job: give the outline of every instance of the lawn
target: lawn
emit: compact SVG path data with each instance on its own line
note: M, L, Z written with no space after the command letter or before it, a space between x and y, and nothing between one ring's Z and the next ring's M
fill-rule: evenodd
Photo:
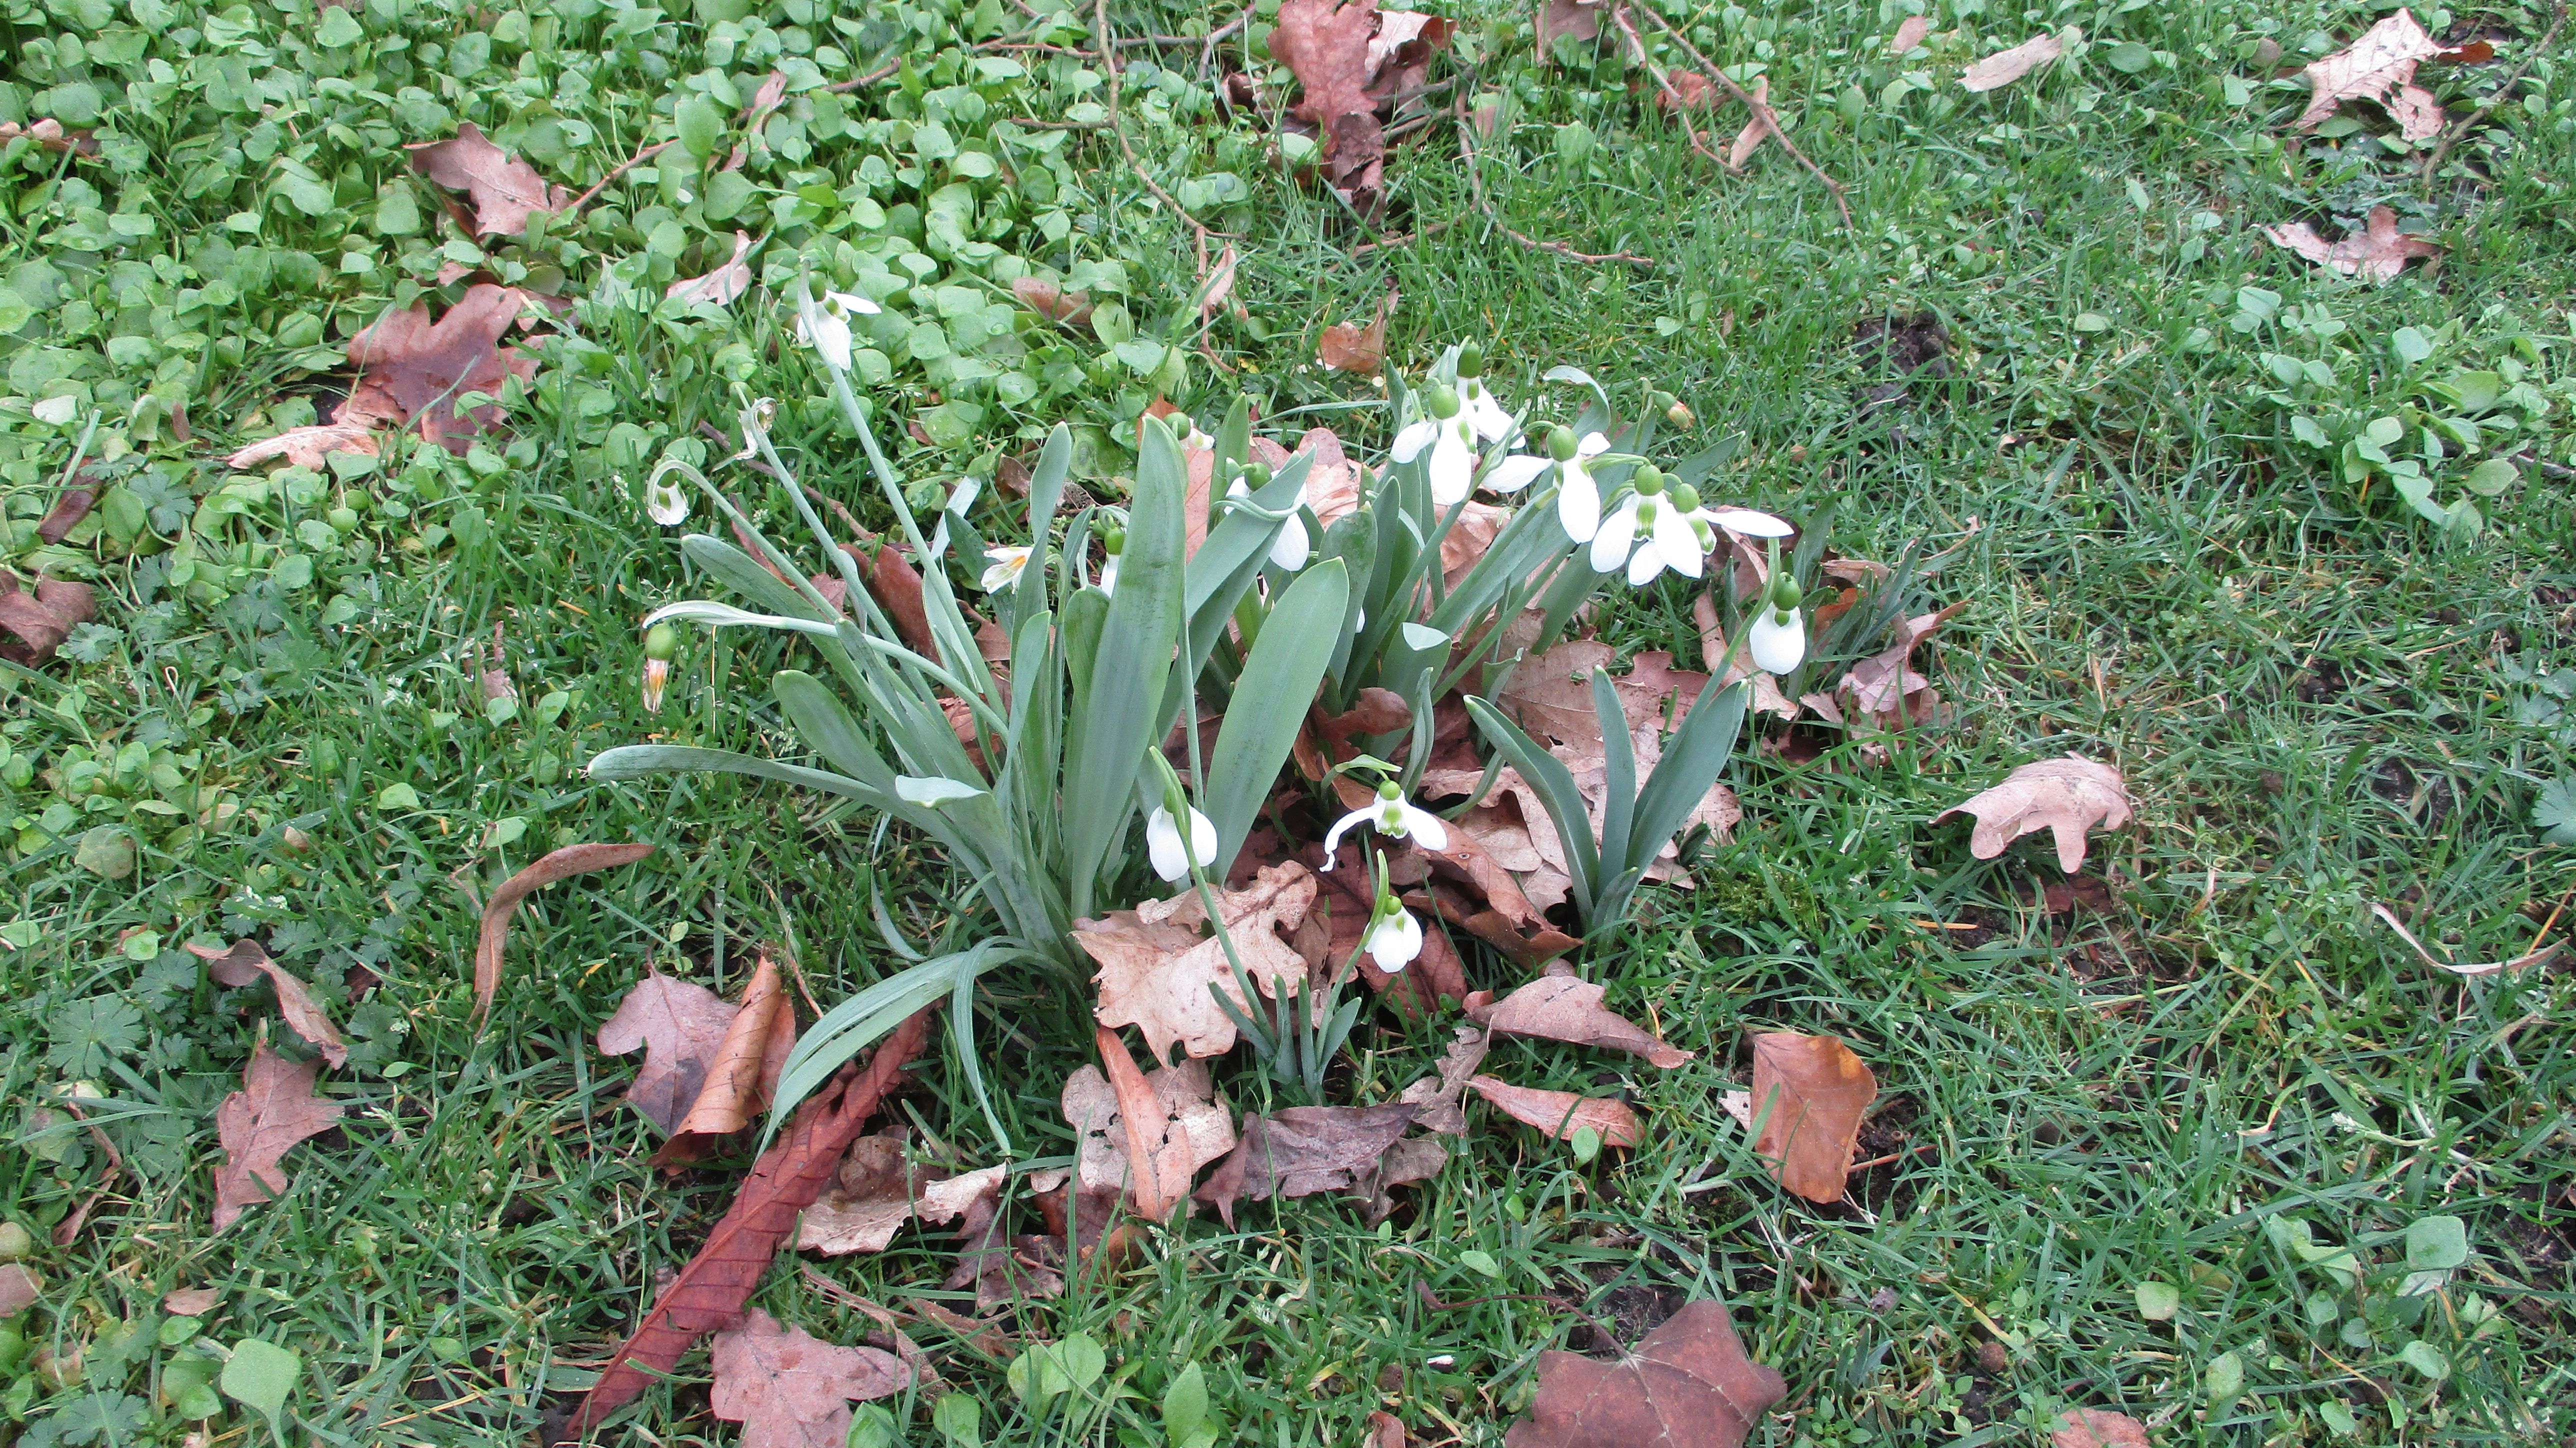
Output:
M852 363L914 506L1018 464L1061 421L1089 496L1126 497L1139 416L1160 396L1213 423L1239 392L1283 445L1322 425L1374 463L1394 432L1386 384L1317 361L1324 326L1388 312L1385 361L1415 383L1447 346L1478 339L1505 401L1568 422L1589 393L1540 374L1579 366L1616 398L1676 397L1671 458L1718 449L1706 488L1910 571L1915 610L1964 605L1916 657L1943 708L1898 736L1760 724L1728 770L1745 818L1573 959L1616 1008L1697 1057L1676 1070L1548 1041L1497 1041L1486 1067L1520 1084L1626 1098L1650 1128L1635 1151L1580 1149L1471 1104L1472 1134L1381 1223L1328 1194L1200 1214L996 1317L1013 1344L1089 1339L1107 1366L1083 1392L1044 1394L988 1338L906 1319L943 1383L863 1410L850 1442L1182 1444L1167 1391L1195 1363L1221 1443L1501 1444L1553 1347L1607 1355L1705 1297L1788 1382L1754 1444L2041 1444L2070 1407L2126 1412L2159 1444L2576 1442L2576 1082L2569 959L2495 971L2576 929L2576 94L2543 6L2414 12L2444 42L2493 45L2419 73L2454 125L2498 102L2434 167L2369 103L2301 132L2307 65L2386 12L2326 3L1654 5L1703 53L1755 83L1851 208L1775 143L1722 170L1742 106L1674 115L1611 25L1540 58L1529 4L1470 4L1386 156L1383 202L1353 211L1276 139L1300 85L1257 47L1279 9L1180 4L551 4L11 0L0 122L58 121L89 144L0 141L0 473L11 576L88 582L98 609L47 661L0 661L1 1238L37 1297L0 1327L0 1440L27 1444L522 1443L585 1386L733 1198L748 1152L665 1173L598 1030L648 968L733 992L762 940L786 946L822 1006L903 965L893 943L975 928L934 845L829 798L717 775L606 783L583 772L599 750L644 739L797 757L766 680L803 646L685 625L660 712L640 700L645 612L705 588L643 500L657 458L723 463L747 399L774 396L779 453L871 530L893 517L795 325L798 272L878 299ZM228 467L233 449L327 416L355 382L348 340L392 308L453 306L482 281L561 298L471 439ZM890 1108L927 1160L1058 1164L1073 1147L1057 1093L1095 1054L1088 1001L1008 971L987 977L975 1012L991 1116L943 1043ZM286 1154L291 1186L215 1230L216 1112L260 1044L305 1059L268 986L224 987L188 949L252 938L306 982L347 1036L336 1127ZM1721 1099L1748 1082L1748 1031L1839 1036L1879 1079L1847 1197L1821 1206L1780 1189ZM754 1302L835 1344L881 1330L852 1300L970 1310L949 1234L915 1227L876 1255L779 1257ZM2042 834L1981 861L1951 808L2023 763L2074 754L2116 765L2136 807L2070 878ZM521 232L486 233L404 154L470 122L559 188ZM488 1020L472 998L479 901L545 850L585 841L651 842L649 861L549 888L523 909ZM1456 1018L1365 1012L1329 1097L1379 1104L1434 1067ZM2259 228L2306 221L2331 240L2381 205L2441 250L2382 285L2312 265ZM1599 639L1701 666L1696 583L1607 592ZM728 1444L698 1352L601 1441ZM2453 437L2430 521L2394 484L2455 408L2512 480L2473 495ZM2064 56L1982 95L1957 84L1969 62L2073 25ZM723 305L659 300L732 256L752 238L750 287ZM1088 326L1056 327L1013 296L1028 277L1092 294ZM254 1339L301 1359L271 1417L239 1362ZM1233 299L1201 327L1199 250L1234 254ZM1273 1085L1238 1053L1216 1075L1238 1110L1267 1109ZM1026 515L995 485L970 510L988 539L1020 541ZM1471 984L1506 992L1529 973L1462 936ZM96 496L68 531L41 526L74 484ZM1129 36L1115 113L1097 53ZM1640 20L1659 66L1691 60Z

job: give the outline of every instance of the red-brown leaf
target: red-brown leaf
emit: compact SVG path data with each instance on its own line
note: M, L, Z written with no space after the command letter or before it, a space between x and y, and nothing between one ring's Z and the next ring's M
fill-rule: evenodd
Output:
M1570 1093L1517 1086L1480 1074L1469 1079L1467 1086L1506 1114L1555 1138L1570 1139L1585 1127L1594 1130L1605 1145L1633 1149L1642 1138L1642 1127L1633 1109L1614 1099L1583 1097Z
M608 1055L626 1055L642 1047L647 1054L625 1099L667 1136L675 1131L698 1097L737 1008L705 987L652 971L632 988L597 1034L597 1046Z
M1704 1299L1684 1306L1616 1362L1605 1362L1572 1352L1550 1351L1539 1357L1539 1388L1529 1420L1510 1428L1506 1448L1739 1448L1767 1410L1785 1395L1785 1381L1776 1369L1750 1361L1723 1305Z
M74 626L95 616L95 600L89 585L65 580L39 578L33 593L22 590L15 576L0 570L0 627L17 640L0 644L0 657L29 667L49 660Z
M439 186L467 192L476 209L475 229L483 235L517 235L525 231L530 213L559 211L570 198L561 188L550 187L526 161L512 157L488 139L473 122L464 122L453 139L407 146L414 170Z
M509 928L519 902L539 888L580 874L631 864L653 853L653 845L590 843L559 848L520 870L494 892L483 909L477 950L475 975L476 1015L487 1013L499 986Z
M1468 997L1467 1014L1496 1034L1539 1038L1625 1051L1645 1057L1653 1065L1670 1070L1692 1059L1693 1053L1676 1049L1605 1006L1605 987L1566 975L1549 975L1528 983L1497 1002L1485 991Z
M389 312L349 342L350 361L365 371L362 384L334 414L335 423L359 423L388 413L418 423L425 438L462 453L468 437L501 420L497 405L458 415L453 406L454 395L468 390L498 395L510 375L533 380L536 360L498 342L519 315L528 293L479 282L433 323L425 305Z
M576 1441L669 1372L700 1335L739 1324L747 1300L779 1248L796 1230L798 1217L834 1178L842 1155L927 1041L931 1011L926 1009L903 1022L864 1065L846 1066L826 1093L806 1102L784 1136L761 1157L699 1252L660 1295L636 1331L619 1349L559 1433L560 1441Z
M50 511L39 521L36 531L39 541L48 545L58 544L90 512L95 500L95 492L89 487L73 487L65 491Z
M283 1155L297 1143L333 1127L344 1112L342 1104L312 1094L321 1064L317 1059L290 1066L261 1042L245 1070L243 1088L229 1095L217 1109L217 1128L227 1159L217 1175L212 1225L219 1233L239 1217L246 1206L267 1201L287 1187L288 1177L278 1166Z
M1856 1054L1835 1037L1781 1032L1754 1035L1751 1104L1757 1114L1769 1106L1755 1150L1773 1162L1775 1177L1785 1189L1814 1201L1828 1204L1843 1197L1860 1125L1878 1090L1874 1076Z
M799 1329L785 1328L767 1313L754 1310L740 1326L718 1334L710 1354L713 1376L710 1409L721 1420L745 1424L740 1448L844 1448L852 1416L849 1403L893 1396L911 1383L913 1371L895 1355L875 1348L840 1346L824 1342Z
M240 988L264 973L274 984L282 1018L298 1036L319 1050L332 1067L346 1065L347 1047L325 1009L314 999L307 984L269 957L259 943L247 939L238 942L226 953L189 943L187 949L209 962L209 972L226 985Z

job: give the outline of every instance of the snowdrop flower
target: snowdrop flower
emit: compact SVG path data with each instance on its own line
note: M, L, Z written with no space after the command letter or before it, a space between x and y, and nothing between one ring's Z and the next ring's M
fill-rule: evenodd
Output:
M985 549L989 562L980 579L981 589L988 593L1016 587L1033 553L1033 546L992 546Z
M1525 488L1553 465L1552 459L1543 456L1516 454L1501 458L1479 481L1480 488L1503 494L1515 493Z
M1328 833L1324 846L1325 861L1322 868L1329 872L1335 864L1338 844L1343 834L1355 826L1366 825L1382 834L1400 838L1411 836L1428 850L1437 851L1447 848L1448 834L1444 820L1406 801L1396 783L1381 784L1376 801L1341 818Z
M1274 537L1268 559L1275 566L1290 572L1301 570L1311 558L1315 544L1310 530L1299 510L1308 504L1305 488L1302 481L1297 495L1288 505L1290 514ZM1247 499L1256 487L1266 486L1270 479L1268 467L1256 461L1246 465L1245 471L1230 484L1227 495L1229 499Z
M809 310L800 309L798 328L800 340L816 348L827 362L837 370L846 371L851 367L853 338L849 318L854 315L872 315L880 312L880 307L864 295L827 291Z
M1461 411L1459 395L1451 388L1432 388L1427 404L1432 415L1405 427L1395 438L1389 453L1397 464L1410 463L1428 447L1430 451L1427 467L1434 502L1444 508L1453 506L1473 493L1476 456L1475 427Z
M1806 643L1803 615L1797 607L1804 593L1794 579L1775 570L1776 581L1747 632L1748 651L1755 665L1774 675L1785 675L1795 670L1803 660Z
M662 481L668 474L658 473L647 481L644 503L646 512L653 522L666 527L679 525L686 520L689 510L687 496L678 484Z
M1176 882L1187 877L1193 865L1203 868L1213 864L1218 842L1215 829L1206 816L1194 808L1189 809L1189 838L1185 845L1176 817L1169 808L1157 806L1148 817L1146 835L1151 865L1158 876L1167 882Z
M1397 903L1390 893L1380 897L1374 916L1363 938L1363 948L1380 970L1389 973L1399 972L1420 955L1424 935L1419 922Z
M1462 347L1457 360L1458 392L1464 415L1478 436L1489 442L1502 442L1518 430L1514 419L1482 381L1483 354L1480 345L1469 343Z
M657 623L647 630L644 641L645 660L642 673L641 688L642 701L648 712L658 713L662 706L670 671L670 662L676 651L676 631L667 623Z
M1558 517L1569 539L1579 543L1593 541L1601 523L1601 500L1598 485L1590 472L1590 461L1610 449L1607 439L1597 431L1583 435L1579 442L1569 428L1556 428L1548 449L1559 470Z
M1687 510L1680 494L1667 494L1663 475L1649 464L1638 467L1631 492L1625 493L1602 521L1591 542L1590 559L1594 572L1607 573L1626 563L1629 583L1642 587L1668 568L1693 578L1701 577L1704 550L1693 518L1698 502L1695 492L1687 492Z
M1125 537L1124 529L1110 527L1101 534L1107 556L1094 585L1105 594L1114 594Z

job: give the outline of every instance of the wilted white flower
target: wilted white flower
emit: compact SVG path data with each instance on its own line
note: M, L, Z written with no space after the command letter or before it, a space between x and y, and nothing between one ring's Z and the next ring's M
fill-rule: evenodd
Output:
M800 310L798 325L800 339L814 347L833 368L846 372L852 364L853 336L849 318L854 315L878 314L882 309L871 300L859 294L827 291L812 307L810 318Z
M644 500L646 513L656 524L667 527L680 525L688 517L689 505L685 491L675 483L664 481L670 474L663 474L647 481Z
M1324 871L1334 868L1339 840L1349 829L1362 824L1390 837L1412 837L1432 852L1447 849L1448 835L1445 822L1436 815L1407 802L1393 783L1382 784L1377 800L1344 816L1329 830L1324 846Z
M1017 585L1033 553L1032 546L993 546L986 549L988 565L981 576L980 585L984 592L990 593Z
M1185 846L1176 818L1167 807L1156 807L1147 818L1146 833L1150 862L1157 875L1168 882L1176 882L1188 876L1193 865L1203 869L1213 864L1218 842L1214 827L1204 814L1193 808L1189 810L1190 837Z

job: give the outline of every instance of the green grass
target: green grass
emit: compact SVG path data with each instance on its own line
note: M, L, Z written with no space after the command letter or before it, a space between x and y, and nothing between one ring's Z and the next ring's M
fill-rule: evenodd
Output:
M2431 192L2369 142L2286 139L2301 87L2267 84L2254 44L2355 35L2377 12L2304 3L1980 13L1927 64L1884 57L1896 10L1816 3L1692 22L1714 56L1765 60L1803 147L1850 187L1856 232L1775 148L1735 179L1706 166L1618 64L1539 69L1511 15L1469 29L1482 84L1514 97L1483 174L1502 220L1537 238L1655 258L1652 273L1526 252L1473 209L1445 125L1393 155L1387 235L1451 228L1356 260L1351 220L1265 171L1256 146L1127 105L1160 176L1240 172L1241 293L1261 328L1217 327L1275 425L1383 442L1366 386L1309 367L1314 330L1400 290L1389 356L1417 368L1451 339L1487 337L1508 397L1555 363L1679 394L1701 419L1680 450L1741 434L1728 496L1809 519L1830 499L1842 552L1941 558L1928 597L1970 604L1926 652L1954 716L1872 764L1838 741L1813 763L1741 762L1747 825L1583 968L1699 1060L1667 1074L1577 1049L1505 1042L1488 1068L1524 1084L1636 1094L1650 1145L1588 1164L1489 1113L1449 1167L1380 1228L1324 1198L1249 1207L1235 1233L1204 1219L1011 1323L1024 1336L1094 1335L1122 1392L1027 1422L998 1369L934 1328L915 1332L997 1442L1158 1443L1164 1383L1196 1360L1240 1442L1348 1444L1381 1406L1427 1441L1499 1442L1547 1347L1599 1345L1578 1316L1497 1294L1569 1296L1628 1339L1689 1297L1718 1296L1792 1394L1758 1444L2036 1443L2067 1405L2122 1407L2168 1444L2334 1443L2321 1407L2350 1404L2364 1443L2562 1441L2576 1396L2576 1232L2564 967L2466 980L2428 969L2368 912L2379 901L2462 961L2518 956L2576 885L2576 858L2526 822L2576 748L2528 678L2576 666L2576 518L2566 477L2531 470L2469 543L2335 481L2291 440L2260 353L2341 357L2336 401L2388 396L2392 332L2460 322L2457 355L2491 360L2527 335L2551 403L2526 440L2568 464L2571 108L2563 61L2540 61L2507 143L2464 145L2492 182ZM283 488L202 536L228 579L171 589L168 553L33 542L72 442L3 403L12 565L94 568L106 627L39 673L0 668L9 919L0 1206L41 1241L102 1178L95 1143L45 1106L77 1080L127 1166L72 1247L35 1251L46 1302L18 1325L86 1378L13 1368L0 1408L52 1435L131 1394L113 1442L177 1443L190 1427L151 1401L182 1350L154 1340L163 1290L222 1287L212 1338L264 1337L305 1354L291 1432L351 1444L514 1442L619 1339L730 1198L733 1163L663 1182L594 1030L648 963L729 988L756 939L787 938L823 1001L891 966L868 907L872 879L917 937L955 923L937 862L816 801L714 779L645 788L587 783L583 759L644 736L766 751L785 738L761 685L784 646L691 639L660 717L637 705L635 616L693 586L611 475L641 481L621 421L664 439L732 414L725 368L773 356L777 309L746 298L728 324L597 315L504 447ZM244 110L110 108L173 164L120 171L104 202L157 219L149 247L78 256L34 187L69 167L49 153L13 162L9 267L59 263L97 329L47 303L11 342L11 395L71 384L119 419L148 386L188 397L201 435L254 437L297 415L313 322L342 337L435 271L429 240L368 230L392 143L436 136L396 80L501 134L516 54L446 84L416 47L461 33L453 14L376 5L366 24L416 45L307 164L336 181L333 216L280 205L278 177L199 179L258 126ZM262 995L217 989L176 945L249 933L316 985L352 1034L343 1128L294 1151L295 1189L212 1236L213 1110L271 1017ZM1773 1189L1715 1098L1744 1079L1748 1028L1832 1032L1870 1061L1884 1093L1849 1203L1821 1209ZM2109 909L2051 915L2042 846L1972 861L1963 825L1930 819L2019 763L2075 751L2119 764L2139 817L2093 846ZM588 71L547 174L585 184L634 148L649 106L708 60L695 21L612 40L595 16L535 72ZM1025 1150L1064 1151L1055 1093L1091 1049L1082 1005L1003 979L985 1004L1004 1124ZM1130 306L1150 325L1187 305L1187 245L1098 136L1076 136L1075 245L1136 267ZM469 1020L474 893L558 842L637 838L662 847L647 865L553 889L526 909L491 1026ZM2316 273L2251 230L2385 201L2439 229L2445 261L2378 290ZM192 267L238 210L269 216L268 246L325 259L192 324L175 282L115 270L156 248ZM2386 1269L2420 1217L2463 1218L2475 1259L2438 1298L2349 1292L2284 1246L2290 1220ZM1062 390L898 461L934 482L1060 415L1112 435L1152 393L1086 357ZM1885 91L2063 23L2174 56L2127 75L2093 54L1986 97ZM788 455L873 522L857 462L793 357L749 381L780 396ZM643 254L660 182L613 195L574 238L494 253L595 284L603 261ZM1446 1027L1375 1016L1357 1033L1346 1100L1388 1100L1438 1056ZM1887 405L1857 323L1926 311L1948 328L1951 365ZM881 1302L937 1288L950 1244L928 1234L816 1269ZM935 1059L903 1115L969 1165L987 1159L983 1113ZM1671 585L1605 609L1605 638L1697 658L1687 593ZM185 513L230 475L145 418L119 430ZM697 1358L640 1412L636 1442L718 1442ZM343 496L365 516L299 591L261 553ZM758 1300L837 1342L872 1328L782 1266ZM522 712L487 723L462 650L504 624ZM112 881L73 863L93 824L134 830L140 868ZM677 205L687 247L635 279L690 275L733 225ZM119 363L104 338L194 327L198 349ZM310 16L255 6L250 34L291 53ZM2456 116L2501 75L2427 68ZM1061 267L1028 206L1002 248ZM1183 28L1182 9L1117 6L1122 33ZM2243 1368L2243 1396L2213 1405L2204 1388L2223 1353ZM2278 318L2238 331L2241 288L2279 294ZM850 175L869 146L837 141L800 164ZM1571 171L1555 129L1580 119L1598 141ZM2147 1280L2180 1289L2170 1321L2141 1316ZM911 1443L937 1442L925 1403L897 1403ZM931 379L908 359L889 394L919 406ZM2448 1360L2440 1381L2400 1357L2418 1339ZM62 30L26 13L12 45Z

